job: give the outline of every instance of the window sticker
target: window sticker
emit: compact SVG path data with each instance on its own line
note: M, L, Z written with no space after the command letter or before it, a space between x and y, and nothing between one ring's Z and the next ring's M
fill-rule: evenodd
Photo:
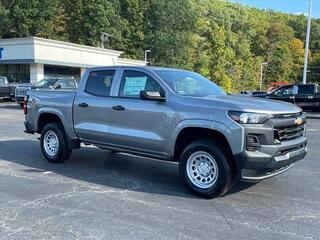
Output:
M139 96L141 91L145 89L146 81L147 80L146 76L142 76L144 77L126 77L123 91L123 95L126 96Z

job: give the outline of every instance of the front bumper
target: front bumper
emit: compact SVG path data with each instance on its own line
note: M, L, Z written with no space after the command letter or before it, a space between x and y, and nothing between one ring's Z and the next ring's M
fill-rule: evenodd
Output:
M258 151L248 151L246 150L239 154L235 156L236 161L241 165L240 170L241 175L240 178L243 182L244 181L256 182L264 179L269 178L282 173L290 169L296 161L303 159L306 155L308 151L307 144L307 138L303 136L303 137L288 141L284 141L279 144L269 145L261 145Z
M290 118L286 119L277 119L269 120L264 126L248 126L244 128L244 134L246 137L250 135L256 136L260 144L256 150L251 150L245 147L243 151L235 156L235 158L240 174L240 180L254 182L275 176L284 172L290 169L296 161L303 159L306 155L308 151L307 144L307 139L304 135L291 139L280 140L275 140L275 135L274 130L284 126L290 126L294 125L295 118ZM305 117L302 116L303 123L305 123Z

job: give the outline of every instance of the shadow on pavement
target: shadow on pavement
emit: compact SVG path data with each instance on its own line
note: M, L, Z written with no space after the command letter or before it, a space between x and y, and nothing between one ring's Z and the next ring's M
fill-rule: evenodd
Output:
M121 154L115 154L92 147L83 147L80 149L74 150L72 156L64 163L57 164L49 163L42 155L38 141L28 140L12 140L8 141L0 141L0 159L25 166L24 172L41 173L45 171L50 171L56 174L91 183L125 190L165 195L171 195L189 198L196 198L185 188L180 179L178 169L178 164L170 162L160 161ZM228 195L235 193L253 185L236 184Z
M4 100L0 101L0 110L1 108L12 109L21 110L21 108L18 104L13 101L2 101Z

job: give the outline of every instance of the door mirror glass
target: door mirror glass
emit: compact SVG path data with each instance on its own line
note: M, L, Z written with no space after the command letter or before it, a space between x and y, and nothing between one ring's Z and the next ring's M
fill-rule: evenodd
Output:
M159 101L164 101L165 99L164 93L160 91L147 91L144 90L140 91L140 98L144 100Z

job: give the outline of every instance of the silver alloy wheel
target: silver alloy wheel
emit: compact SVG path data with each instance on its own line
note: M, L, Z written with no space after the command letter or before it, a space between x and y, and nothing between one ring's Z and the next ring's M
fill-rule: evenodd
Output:
M204 151L197 151L190 155L187 161L186 167L188 177L191 182L196 186L200 188L205 189L212 187L216 182L218 177L219 172L218 171L218 166L216 160L208 153Z
M54 131L50 130L46 132L44 137L43 144L44 148L46 152L49 156L55 156L57 154L59 147L59 140L57 135Z

